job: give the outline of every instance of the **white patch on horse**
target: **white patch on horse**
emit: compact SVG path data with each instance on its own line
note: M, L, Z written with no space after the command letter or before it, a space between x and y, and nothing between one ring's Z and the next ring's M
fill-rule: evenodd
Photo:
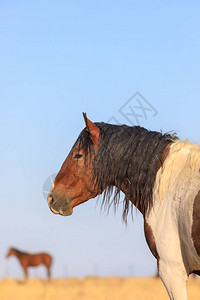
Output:
M155 239L156 247L159 257L159 273L171 299L178 300L187 300L187 295L186 284L188 275L191 271L200 269L200 259L196 251L191 235L192 231L193 213L193 206L194 200L200 189L200 147L187 141L182 141L178 140L171 145L169 153L165 160L163 165L157 173L153 193L153 207L146 216L146 221L151 227Z

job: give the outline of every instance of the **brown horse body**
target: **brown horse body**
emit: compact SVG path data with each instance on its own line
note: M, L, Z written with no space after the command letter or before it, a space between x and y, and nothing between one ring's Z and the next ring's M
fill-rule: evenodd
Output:
M28 267L35 267L40 265L44 265L46 267L47 271L47 275L50 280L51 274L51 270L50 270L52 262L52 256L46 253L42 253L32 254L25 252L20 251L14 248L10 248L6 256L7 258L12 255L16 256L18 259L24 271L25 277L26 278L28 278Z

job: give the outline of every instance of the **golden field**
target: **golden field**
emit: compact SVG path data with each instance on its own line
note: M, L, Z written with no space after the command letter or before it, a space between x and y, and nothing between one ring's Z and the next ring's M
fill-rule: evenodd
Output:
M104 278L88 277L83 279L78 279L74 278L68 279L53 279L49 282L42 279L29 279L28 281L12 279L4 279L0 280L0 300L76 300L134 300L141 300L145 299L154 300L169 300L168 296L162 283L159 278ZM200 279L196 279L190 278L188 284L188 289L189 299L192 300L200 299Z

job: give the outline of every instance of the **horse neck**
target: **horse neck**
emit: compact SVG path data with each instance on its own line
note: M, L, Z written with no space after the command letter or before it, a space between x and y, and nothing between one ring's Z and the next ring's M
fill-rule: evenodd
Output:
M128 199L132 202L139 211L144 215L144 212L142 208L139 203L139 199L134 199L130 198L130 200L129 198L127 190L126 185L125 185L121 187L121 191L126 195L127 199ZM169 152L170 148L170 147L172 143L169 143L164 150L161 155L159 160L156 172L158 172L158 171L162 166ZM127 178L125 179L128 181L130 181ZM131 182L128 183L131 184Z
M140 191L136 193L133 193L132 185L133 185L135 180L132 180L131 176L129 177L130 174L120 174L122 179L124 180L116 180L116 176L114 168L109 169L109 165L107 171L106 169L106 174L110 173L109 174L109 177L107 182L105 179L105 182L103 186L99 190L101 194L103 190L106 191L106 189L112 186L116 187L118 191L120 190L125 194L125 198L127 201L131 201L132 203L142 214L144 217L147 210L143 204L143 200L142 198L142 202L140 198L143 191L143 190ZM163 164L169 152L172 142L168 142L167 146L165 143L165 148L161 150L163 150L163 152L159 153L159 159L157 160L157 164L158 165L154 164L155 171L154 176L155 176L154 181L156 177L156 174L160 168ZM137 160L135 163L136 169L137 167ZM113 154L112 158L115 159L114 154ZM151 183L153 187L153 182L151 182ZM146 195L150 197L152 195ZM127 205L127 210L128 208L128 203ZM106 178L106 175L103 177ZM152 158L153 160L153 156L152 154Z
M16 257L20 259L24 254L24 253L17 251L15 251L14 254Z
M129 199L129 193L127 192L127 188L124 186L122 186L121 189L122 192L126 195L127 199L131 201L134 206L139 210L142 215L144 215L144 212L139 203L138 199L131 198L131 196Z

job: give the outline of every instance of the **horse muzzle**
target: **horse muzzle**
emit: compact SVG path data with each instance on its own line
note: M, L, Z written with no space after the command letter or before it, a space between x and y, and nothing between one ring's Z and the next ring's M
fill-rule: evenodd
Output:
M48 205L51 211L55 214L59 214L63 216L68 216L72 214L73 213L73 209L71 205L70 204L70 198L65 195L60 195L59 192L55 191L50 191L49 195L48 196L48 200L47 198Z

